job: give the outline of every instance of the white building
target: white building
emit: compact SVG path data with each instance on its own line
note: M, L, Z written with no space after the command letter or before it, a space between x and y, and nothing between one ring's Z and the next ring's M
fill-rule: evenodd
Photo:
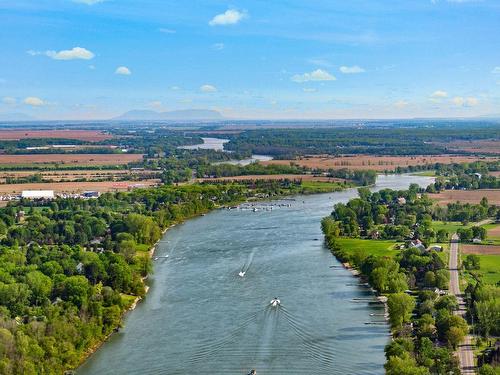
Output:
M25 199L54 199L54 191L52 190L24 190L26 191L22 191L21 197Z

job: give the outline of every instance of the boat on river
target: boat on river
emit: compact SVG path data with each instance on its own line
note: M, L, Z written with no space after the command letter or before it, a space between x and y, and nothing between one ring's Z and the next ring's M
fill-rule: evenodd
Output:
M277 307L280 306L281 303L280 300L276 297L274 298L270 301L270 305L273 307Z

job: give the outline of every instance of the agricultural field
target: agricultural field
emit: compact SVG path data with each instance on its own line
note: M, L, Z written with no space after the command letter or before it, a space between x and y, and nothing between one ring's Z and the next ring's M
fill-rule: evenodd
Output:
M115 191L122 191L137 187L142 187L155 186L161 183L159 179L146 179L148 180L134 181L106 181L84 182L69 182L41 183L4 184L0 184L0 194L4 195L21 193L24 190L53 190L57 193L79 193L90 190L102 192Z
M464 254L489 255L500 255L500 246L496 245L468 244L462 244L461 248L461 252Z
M143 158L143 154L41 154L19 155L4 155L0 155L0 166L8 166L10 167L18 165L23 167L32 165L45 164L58 164L80 166L113 165L124 165L133 162L141 161Z
M442 229L446 230L447 232L452 234L456 232L457 229L462 228L466 228L469 226L464 226L462 223L458 222L446 222L433 220L431 225L432 229L436 232Z
M53 170L47 171L43 170L17 171L0 171L0 183L8 183L9 179L13 183L19 182L14 180L19 180L29 178L35 175L40 176L42 182L63 182L67 181L98 180L139 180L151 178L158 175L159 171L149 170L108 169L101 170Z
M500 282L500 255L489 255L478 255L480 259L480 270L475 272L478 272L478 274L482 275L482 279L485 284L496 284Z
M368 169L378 171L393 171L398 167L403 167L429 165L439 163L443 164L464 163L476 161L480 160L485 161L493 161L499 159L492 157L459 156L453 155L423 156L386 156L364 155L346 155L342 156L320 156L302 157L292 160L274 160L262 162L262 164L267 165L277 164L280 165L288 165L291 163L310 168L316 168L324 170L333 169L341 169L345 168L355 170L364 170Z
M0 140L12 140L49 138L60 139L68 139L85 141L90 142L96 142L110 139L114 136L101 131L91 130L0 130Z
M496 139L491 140L470 140L468 141L458 140L446 143L441 143L435 142L434 144L445 147L450 151L461 152L468 152L476 154L500 154L500 140Z
M489 204L500 205L500 190L496 189L481 189L479 190L446 190L439 193L433 194L429 194L430 198L437 200L438 204L444 206L450 203L454 203L458 201L464 203L479 204L482 198L485 197L488 199Z

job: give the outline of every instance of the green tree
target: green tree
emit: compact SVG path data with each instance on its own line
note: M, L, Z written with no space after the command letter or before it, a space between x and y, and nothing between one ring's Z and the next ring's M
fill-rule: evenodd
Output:
M409 322L411 317L412 312L415 307L415 300L410 296L404 293L397 293L389 295L387 303L389 310L389 319L393 327L399 327L403 324Z

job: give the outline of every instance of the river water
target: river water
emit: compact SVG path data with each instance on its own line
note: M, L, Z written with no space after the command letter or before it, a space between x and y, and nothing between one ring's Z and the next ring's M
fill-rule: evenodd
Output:
M383 307L376 303L371 292L339 264L323 244L319 220L330 213L333 203L344 202L356 196L356 189L341 192L308 196L298 196L292 201L283 201L287 205L271 210L218 210L170 229L160 243L156 255L170 257L156 261L150 280L151 287L146 299L125 318L125 327L116 334L77 371L79 375L100 374L246 374L253 368L260 374L383 374L384 347L389 338L389 330L382 317ZM406 189L412 182L425 186L432 182L431 177L391 175L378 177L376 188ZM269 301L277 295L283 304L278 308L270 308ZM246 271L244 278L238 275L240 271Z

